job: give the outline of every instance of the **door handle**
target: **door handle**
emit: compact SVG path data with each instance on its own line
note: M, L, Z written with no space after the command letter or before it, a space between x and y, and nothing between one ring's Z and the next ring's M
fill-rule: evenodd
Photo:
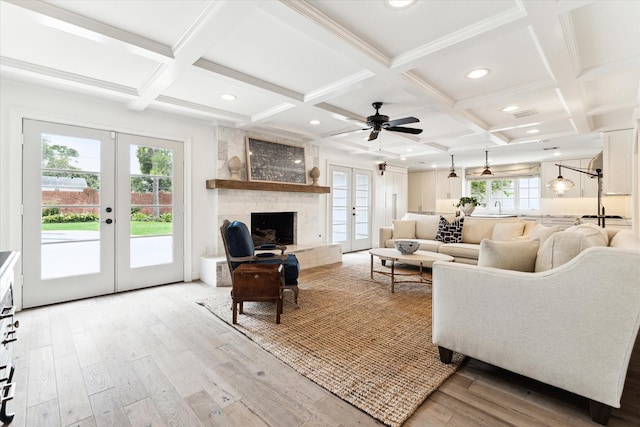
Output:
M112 224L113 220L111 219L107 219L104 221L108 224Z
M107 213L108 213L112 212L112 208L110 207L108 207L105 209Z

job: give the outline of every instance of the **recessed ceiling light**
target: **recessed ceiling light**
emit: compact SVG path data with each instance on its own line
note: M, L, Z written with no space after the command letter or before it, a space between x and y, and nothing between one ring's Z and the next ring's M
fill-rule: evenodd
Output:
M509 105L511 106L507 106L502 109L503 112L512 112L517 110L520 109L520 106L516 105Z
M412 4L416 0L388 0L387 2L390 6L394 8L398 8L398 9L407 7Z
M315 119L311 120L308 122L312 125L319 125L320 123L320 121Z
M472 79L477 79L482 78L490 74L490 70L489 69L481 68L482 69L477 69L473 70L468 73L467 73L466 77Z
M437 166L438 165L434 163L430 166L433 168L436 168Z
M405 161L408 159L405 157L401 157L400 159L401 161Z
M540 132L540 130L538 129L532 129L528 130L524 133L531 134L535 134Z
M223 94L219 97L222 99L226 101L231 101L236 100L236 96L231 94Z
M555 156L559 156L562 154L558 151L556 151L552 154Z
M404 151L409 152L413 152L413 149L412 148L408 148Z

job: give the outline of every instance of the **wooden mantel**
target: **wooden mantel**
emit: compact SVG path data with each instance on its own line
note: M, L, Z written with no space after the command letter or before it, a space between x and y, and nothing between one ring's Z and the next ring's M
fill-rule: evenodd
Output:
M251 181L230 180L210 179L206 181L206 189L225 189L248 190L271 191L297 192L323 194L330 193L330 187L306 185L302 184L284 183L271 182Z

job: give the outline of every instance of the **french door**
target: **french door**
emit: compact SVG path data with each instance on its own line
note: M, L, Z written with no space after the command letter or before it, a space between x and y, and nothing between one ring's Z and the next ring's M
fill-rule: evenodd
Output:
M31 307L183 280L183 197L182 144L178 142L34 120L23 120L24 145L23 152L23 307Z
M372 171L336 166L331 166L331 233L333 243L340 243L342 247L342 253L368 249L372 247L371 226L371 219Z

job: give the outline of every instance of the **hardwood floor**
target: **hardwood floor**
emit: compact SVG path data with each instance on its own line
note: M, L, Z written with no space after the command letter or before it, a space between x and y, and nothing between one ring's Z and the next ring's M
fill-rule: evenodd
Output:
M229 292L229 288L215 288L200 282L170 285L22 311L17 316L20 322L19 338L14 347L17 389L9 408L17 413L11 426L309 426L374 426L380 423L301 376L193 301L216 292ZM404 426L593 426L585 399L467 357L465 364L422 404ZM640 343L636 342L623 397L622 408L613 410L609 426L640 426ZM344 255L343 264L369 261L367 253ZM330 272L336 265L317 268ZM286 323L286 310L281 320Z

